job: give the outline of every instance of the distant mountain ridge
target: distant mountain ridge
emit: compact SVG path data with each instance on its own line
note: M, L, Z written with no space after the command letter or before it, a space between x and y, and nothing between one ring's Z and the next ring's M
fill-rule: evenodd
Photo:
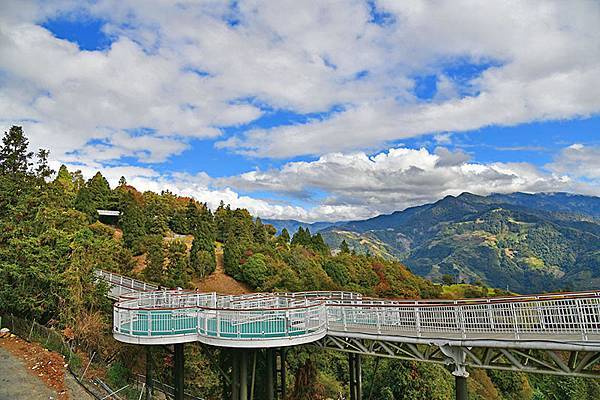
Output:
M320 222L308 223L289 219L285 220L273 219L262 219L263 223L272 225L276 228L278 235L285 227L292 236L301 226L304 229L309 228L313 234L318 232L322 230L335 225L335 222Z
M475 281L524 293L536 291L567 289L584 289L600 286L600 197L558 193L528 194L524 193L500 194L485 196L464 193L458 196L447 196L439 201L360 221L343 222L321 229L321 234L331 247L337 247L343 239L357 250L400 259L416 273L436 280L450 274L458 280Z

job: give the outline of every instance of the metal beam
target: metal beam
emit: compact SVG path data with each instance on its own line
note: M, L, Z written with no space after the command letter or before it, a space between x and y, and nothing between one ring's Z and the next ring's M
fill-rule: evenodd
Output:
M581 351L577 350L569 351L518 349L511 347L503 348L495 346L491 347L471 347L430 344L404 344L379 340L348 338L332 338L328 336L315 343L317 347L350 353L354 353L379 357L444 364L455 364L452 355L455 349L465 355L462 364L466 367L545 374L594 378L600 378L600 371L597 367L600 363L600 352L594 351ZM444 354L443 349L450 354Z

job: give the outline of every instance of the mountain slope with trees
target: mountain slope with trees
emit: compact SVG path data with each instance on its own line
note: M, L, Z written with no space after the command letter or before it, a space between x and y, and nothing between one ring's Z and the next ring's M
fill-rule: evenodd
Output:
M494 287L508 287L512 291L526 293L567 289L588 289L600 286L600 221L597 216L600 205L600 198L562 193L532 195L520 193L505 195L479 196L467 193L455 197L449 196L435 203L416 207L362 221L353 221L328 228L320 232L328 243L334 244L352 232L360 239L373 237L385 244L385 252L391 253L418 274L439 281L445 276L451 276L455 281L481 282ZM351 247L357 246L356 241L350 241Z

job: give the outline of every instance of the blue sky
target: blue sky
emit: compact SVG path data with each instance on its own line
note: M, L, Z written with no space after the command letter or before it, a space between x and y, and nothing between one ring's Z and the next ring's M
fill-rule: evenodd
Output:
M566 191L600 195L600 88L599 5L583 1L570 8L560 1L519 4L519 20L510 6L498 4L478 10L450 3L422 4L418 10L393 1L357 1L344 4L205 2L185 4L164 2L141 9L128 2L107 0L90 2L6 2L0 22L8 28L0 39L0 116L4 125L23 124L33 145L50 148L55 166L63 163L88 175L100 169L113 184L122 174L143 191L168 189L206 201L211 207L222 199L263 217L300 219L308 221L363 218L419 204L464 191L486 194L496 191Z

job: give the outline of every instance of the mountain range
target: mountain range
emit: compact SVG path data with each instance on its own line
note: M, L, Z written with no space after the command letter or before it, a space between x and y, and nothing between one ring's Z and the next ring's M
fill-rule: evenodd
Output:
M434 203L422 205L360 221L304 224L297 221L264 221L281 229L285 226L292 234L299 226L308 227L313 233L319 231L327 243L335 250L344 239L356 252L366 252L400 260L416 273L436 281L476 282L521 293L598 288L600 284L600 197L560 193L542 193L534 194L518 193L481 196L468 193L457 196L448 196Z

